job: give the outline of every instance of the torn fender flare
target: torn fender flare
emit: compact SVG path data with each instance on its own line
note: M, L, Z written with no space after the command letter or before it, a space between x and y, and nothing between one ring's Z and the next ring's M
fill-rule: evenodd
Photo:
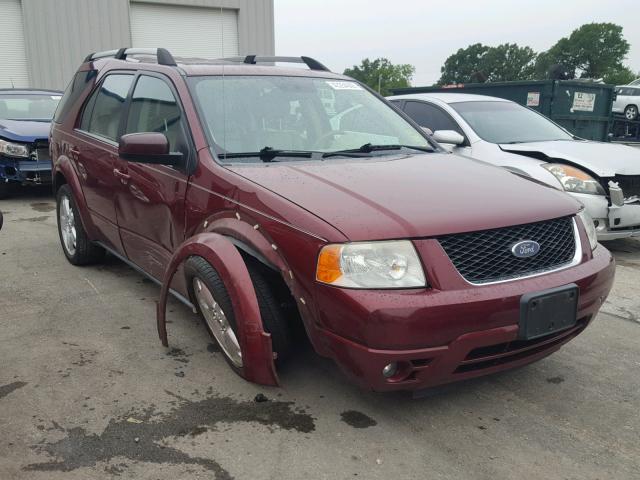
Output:
M172 280L179 266L190 256L199 256L208 261L221 277L229 294L234 311L243 358L242 377L252 382L265 385L280 385L274 363L271 336L264 331L254 287L243 259L235 246L222 235L215 233L200 233L185 241L174 253L163 278L160 299L157 305L157 326L160 339L164 347L168 346L166 323L166 304Z

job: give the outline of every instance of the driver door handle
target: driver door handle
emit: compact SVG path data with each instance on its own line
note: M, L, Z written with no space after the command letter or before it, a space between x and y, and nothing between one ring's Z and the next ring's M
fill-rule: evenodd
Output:
M121 183L126 184L127 184L130 179L130 175L127 175L129 174L123 172L116 168L113 168L113 173L115 177L120 179Z

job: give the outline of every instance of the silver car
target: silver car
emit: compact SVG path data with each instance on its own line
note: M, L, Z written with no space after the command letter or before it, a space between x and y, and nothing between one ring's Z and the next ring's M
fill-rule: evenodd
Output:
M426 93L397 96L388 98L421 126L431 132L434 139L448 150L511 170L515 173L530 177L571 194L583 204L593 219L600 241L636 236L640 236L640 150L629 146L589 141L577 138L541 114L510 101L493 97L456 93Z
M612 111L618 114L623 114L627 120L632 121L638 118L640 103L640 85L637 86L628 85L624 86L620 86L616 87L617 97L613 104Z

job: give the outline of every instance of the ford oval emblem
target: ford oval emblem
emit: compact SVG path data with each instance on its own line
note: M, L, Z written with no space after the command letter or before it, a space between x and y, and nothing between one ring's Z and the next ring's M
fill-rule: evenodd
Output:
M540 250L540 244L535 241L529 240L525 240L516 243L512 246L511 251L514 256L520 258L527 258L532 257L538 254Z

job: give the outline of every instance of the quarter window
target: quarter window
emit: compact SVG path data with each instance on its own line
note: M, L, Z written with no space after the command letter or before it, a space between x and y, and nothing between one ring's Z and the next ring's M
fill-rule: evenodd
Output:
M126 133L155 132L164 134L167 138L171 150L186 153L185 132L180 108L168 84L159 78L144 75L139 77L133 93L127 121Z
M99 89L93 93L86 105L83 115L80 128L88 132L116 141L118 136L120 122L124 109L126 99L133 80L133 75L112 74L106 77Z

